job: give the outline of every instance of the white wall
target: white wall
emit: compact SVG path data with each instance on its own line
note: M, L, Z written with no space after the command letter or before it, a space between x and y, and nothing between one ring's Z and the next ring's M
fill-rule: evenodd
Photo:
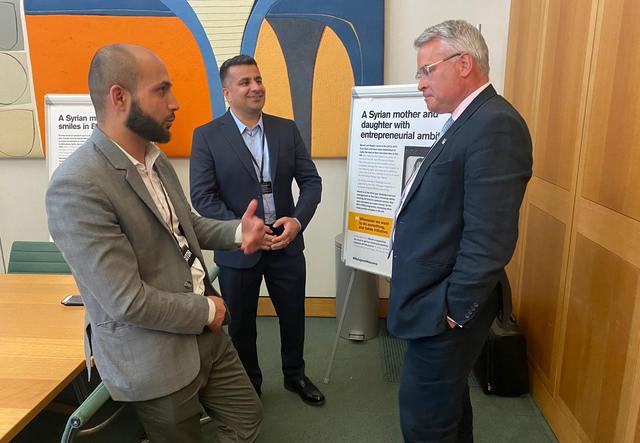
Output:
M416 51L413 47L413 40L427 27L447 19L461 18L475 24L480 23L490 51L491 79L499 93L503 91L507 42L510 0L386 0L385 53L385 84L402 84L413 83L416 70ZM0 159L0 235L7 263L11 243L16 240L48 241L44 203L44 194L48 183L45 160L28 160ZM307 292L308 296L331 297L335 296L334 257L334 237L341 232L344 207L346 159L316 159L315 162L323 179L323 192L322 201L314 218L305 233L308 281ZM172 159L186 194L189 195L188 178L188 159ZM209 265L212 261L210 252L205 258Z
M413 41L428 27L449 19L463 19L473 24L481 24L483 34L489 48L490 58L490 78L499 93L503 91L505 72L509 17L511 0L386 0L385 53L385 84L401 84L416 83L414 79L417 70L416 61L417 52L413 47Z

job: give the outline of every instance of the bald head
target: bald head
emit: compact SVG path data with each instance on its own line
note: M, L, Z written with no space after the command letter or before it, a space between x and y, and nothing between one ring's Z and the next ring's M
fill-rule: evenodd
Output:
M89 71L88 82L91 98L99 120L105 115L107 99L112 86L118 85L126 89L134 96L140 76L140 70L138 61L139 55L147 52L153 54L150 50L139 46L120 44L112 44L101 48L97 51L92 60Z

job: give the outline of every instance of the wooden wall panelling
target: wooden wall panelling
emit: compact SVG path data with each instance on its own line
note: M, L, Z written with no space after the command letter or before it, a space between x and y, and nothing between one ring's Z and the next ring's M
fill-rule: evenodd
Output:
M507 53L507 60L504 97L518 110L525 120L533 138L535 134L535 124L534 119L539 87L540 62L544 15L547 0L512 0L510 15L510 22ZM512 290L514 315L520 317L521 293L521 276L523 252L525 248L526 236L527 205L529 191L526 192L520 212L519 233L519 239L511 261L506 267Z
M505 95L528 121L534 140L534 175L525 201L523 236L511 268L519 269L520 321L531 340L532 393L562 443L581 441L587 443L640 442L640 303L636 303L640 294L640 124L640 3L636 0L512 0Z
M640 294L640 283L636 292L636 308L634 313L634 317L632 325L632 332L629 347L629 355L635 355L635 370L633 376L633 380L629 383L625 383L625 387L630 385L629 393L628 408L629 413L627 420L625 433L623 442L640 442L640 394L639 390L640 386L640 357L640 303L638 303L638 297Z
M527 239L530 229L537 229L536 238L555 242L544 250L536 243L525 247L522 269L521 304L530 308L527 314L534 317L524 319L525 311L520 315L527 328L527 338L533 342L533 349L530 355L532 365L551 396L555 396L558 365L561 359L562 323L567 269L576 192L581 139L583 130L597 0L554 0L547 3L544 16L543 44L540 59L541 70L535 117L534 150L534 176L530 184L528 195L531 211L537 211L535 216L527 220L538 220L539 227L527 226ZM544 319L536 318L540 314L552 316Z
M577 166L575 152L579 149L583 124L587 76L590 65L590 37L593 33L593 24L590 19L595 2L582 0L556 0L549 2L545 23L546 30L542 56L543 69L540 78L540 89L536 120L534 154L534 175L569 191L575 188L574 170Z
M521 302L522 306L532 306L520 313L520 324L524 323L527 340L532 342L533 348L529 353L531 366L536 370L539 381L548 391L550 396L555 393L558 362L561 356L559 344L561 338L563 305L571 229L573 218L573 195L576 189L571 193L549 182L534 176L529 184L528 195L529 211L535 213L537 217L528 216L530 220L536 218L541 221L528 226L527 237L536 229L533 242L525 248L522 273ZM539 318L538 315L548 315L548 318Z
M602 24L599 30L592 106L592 112L588 121L585 165L581 186L581 213L578 229L600 244L640 268L640 214L638 176L640 172L640 138L638 134L638 112L640 108L640 89L636 80L640 70L640 38L638 34L640 7L639 2L624 0L603 0L601 7ZM631 346L637 344L639 324L636 315L633 325L633 332L630 339L628 368L634 366L635 375L632 381L625 383L624 389L631 394L628 403L628 413L621 414L620 420L626 419L625 442L640 441L638 416L640 412L640 373L638 351Z
M547 0L512 0L511 6L505 78L505 88L504 95L520 113L526 121L532 133L534 124L533 117L534 113L538 74L540 65L539 61L542 37L542 27L545 4Z
M559 389L556 401L565 413L573 418L576 431L584 440L594 443L612 443L621 440L621 419L629 412L622 407L628 404L628 386L635 367L637 351L637 340L632 340L632 328L639 277L639 269L578 232L576 238L575 255L569 289L570 293L566 322L567 326L563 350L564 356L559 377ZM628 345L635 341L636 351L628 362Z
M526 265L523 273L521 310L520 311L520 326L527 339L527 349L533 366L538 370L540 377L549 390L553 391L555 373L552 369L552 359L558 319L558 302L562 288L562 275L567 225L531 203L528 214L527 248L524 259Z
M637 87L631 78L626 78L627 84L623 86L624 70L634 72L636 54L628 54L630 42L638 50L637 30L640 24L638 5L626 0L600 0L597 13L598 20L594 33L594 44L579 172L566 293L570 293L563 317L563 357L556 403L584 442L636 442L640 395L639 341L640 316L638 275L640 264L640 224L635 220L607 208L628 200L628 194L635 190L626 188L630 172L640 167L640 162L634 162L632 152L638 149L638 140L621 138L627 136L610 131L612 116L622 108L628 113L638 105ZM577 313L586 305L587 312L597 308L601 315L575 321ZM576 361L576 342L588 347L588 361ZM588 271L585 266L590 260L600 262ZM622 204L616 208L622 212L634 207ZM620 62L621 50L632 59ZM627 89L623 98L615 88ZM618 108L620 99L628 101ZM613 198L615 189L621 195ZM612 310L613 316L609 317L607 310ZM626 37L625 33L636 33ZM576 382L576 376L583 382Z
M530 393L535 402L545 417L557 438L560 443L584 443L577 435L572 426L558 406L554 399L549 392L538 375L537 371L530 367L529 377L530 379Z
M521 303L520 288L520 271L522 263L522 259L525 239L524 237L526 222L525 217L527 205L527 197L526 193L519 212L519 237L511 261L504 267L512 290L512 303L513 313L516 317L516 319L520 319L520 307Z
M582 196L636 220L640 220L640 127L640 34L637 30L640 26L640 3L636 0L602 0L604 3L602 29L599 35L599 55L597 59L596 72L592 104L593 110L587 136L587 151Z
M558 220L568 226L572 223L574 207L574 203L571 194L549 182L534 176L531 180L528 186L529 196L529 202Z

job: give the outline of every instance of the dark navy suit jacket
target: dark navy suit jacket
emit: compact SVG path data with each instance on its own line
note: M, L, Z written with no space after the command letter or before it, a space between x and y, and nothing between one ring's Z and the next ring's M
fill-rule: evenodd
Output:
M190 194L193 205L202 216L222 220L241 219L251 199L257 199L259 204L256 215L264 219L264 210L259 181L248 149L231 114L228 110L224 115L194 130L190 167ZM300 234L284 249L289 256L300 254L304 248L302 233L312 218L321 199L321 180L306 148L297 127L293 121L273 116L263 113L263 124L269 151L271 175L277 218L293 217L298 219L302 227ZM215 251L215 261L218 265L245 270L255 265L262 255L262 250L247 256L242 251L230 252ZM300 191L298 202L294 203L291 183L295 179Z
M470 326L497 285L505 265L510 261L517 242L519 211L527 183L532 173L532 143L526 124L516 110L490 85L478 95L434 146L424 160L397 220L393 253L393 262L387 327L393 335L407 339L423 338L440 334L448 327L447 315L459 324Z

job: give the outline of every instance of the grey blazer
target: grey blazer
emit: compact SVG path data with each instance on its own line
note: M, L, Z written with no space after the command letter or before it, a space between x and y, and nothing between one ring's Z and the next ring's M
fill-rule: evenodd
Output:
M112 398L118 401L142 401L170 394L189 384L197 375L200 365L196 336L202 332L208 317L208 304L205 298L192 292L193 284L190 270L134 165L110 139L96 128L88 141L59 166L53 175L46 196L46 207L50 234L70 267L86 307L85 352L89 369L91 354ZM201 249L237 249L234 239L238 221L217 221L197 216L191 211L174 169L165 155L161 154L154 164L177 214L181 229L191 249L204 265ZM207 277L205 281L205 294L211 295L216 293Z

